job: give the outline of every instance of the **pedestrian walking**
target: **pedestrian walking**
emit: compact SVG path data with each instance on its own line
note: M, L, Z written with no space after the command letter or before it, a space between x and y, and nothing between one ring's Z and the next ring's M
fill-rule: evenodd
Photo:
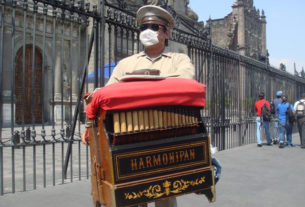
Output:
M305 93L303 93L302 96L302 98L294 104L294 106L296 117L297 120L296 120L299 133L300 137L301 148L304 148L305 150Z
M293 146L292 141L292 134L294 118L294 114L293 113L294 109L292 105L288 102L288 97L285 95L283 95L282 98L282 103L279 104L277 108L277 111L279 115L280 136L279 141L279 148L283 148L285 145L285 134L287 142L286 145L289 146Z
M279 140L279 122L278 111L276 110L278 106L278 104L282 103L282 98L281 100L282 92L283 91L277 91L276 94L276 98L274 99L273 100L271 104L271 111L273 115L273 138L272 140L273 144L277 144L278 140Z
M262 147L261 136L261 129L262 125L264 127L267 141L267 145L272 145L272 141L271 141L269 128L271 117L270 105L269 101L268 101L264 99L265 95L264 92L260 92L258 96L259 100L255 102L256 120L256 124L257 128L256 132L257 144L258 147Z

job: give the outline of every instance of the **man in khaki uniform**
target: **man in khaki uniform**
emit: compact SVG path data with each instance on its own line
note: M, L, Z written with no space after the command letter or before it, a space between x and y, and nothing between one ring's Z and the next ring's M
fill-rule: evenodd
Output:
M118 82L121 77L136 70L143 69L156 69L160 71L160 76L171 77L177 77L190 79L194 79L194 67L191 62L189 57L187 55L180 53L165 52L166 43L170 35L170 31L174 26L174 20L170 13L160 7L152 5L148 5L140 8L137 13L137 21L140 26L141 33L140 34L140 39L145 49L144 51L121 60L115 68L107 84L108 85Z
M140 40L145 49L144 51L121 60L115 68L109 80L106 85L108 85L119 82L124 75L132 73L137 70L148 69L160 70L160 76L171 77L177 77L190 79L194 79L194 67L191 62L190 58L186 55L181 53L177 53L165 52L165 48L170 35L170 31L174 26L174 20L171 14L161 7L152 5L147 5L140 8L137 12L137 21L140 27L141 32L140 35ZM154 202L156 207L177 207L176 197L168 199ZM82 137L82 142L87 143L88 132L86 130Z

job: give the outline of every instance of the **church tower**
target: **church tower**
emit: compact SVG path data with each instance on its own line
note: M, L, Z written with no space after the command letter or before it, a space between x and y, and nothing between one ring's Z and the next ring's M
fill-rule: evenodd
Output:
M261 40L262 48L261 55L267 58L268 58L267 46L266 41L267 43L266 38L266 18L264 12L264 10L262 10L261 20L262 26L261 34L262 38Z
M232 12L223 18L219 19L210 19L208 23L211 29L212 43L220 47L236 51L242 55L248 56L263 62L267 61L268 57L267 58L268 54L266 42L266 17L263 10L261 14L260 11L254 7L253 0L236 0L232 6Z

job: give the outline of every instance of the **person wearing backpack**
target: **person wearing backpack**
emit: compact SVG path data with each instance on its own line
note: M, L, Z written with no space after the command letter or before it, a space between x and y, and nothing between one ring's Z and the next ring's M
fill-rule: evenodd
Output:
M278 105L277 109L279 116L280 138L279 136L279 148L283 148L285 145L285 134L287 138L287 146L293 147L292 140L292 136L293 124L295 120L294 117L294 112L293 114L294 109L292 105L288 102L288 97L285 95L283 95L282 98L282 103Z
M300 140L301 148L304 148L305 150L305 93L303 93L302 96L302 98L294 104L294 109L295 109L294 113L296 114L297 124L300 137Z
M274 99L273 100L270 106L271 106L271 112L273 115L273 138L272 140L273 144L277 144L279 137L279 120L277 108L278 104L282 103L282 97L281 99L282 93L282 91L277 91L276 94L276 98Z
M267 145L272 145L272 142L270 136L269 126L271 118L270 104L269 101L265 100L264 97L265 96L264 92L260 92L258 96L259 100L255 102L256 120L256 124L257 128L256 132L257 144L258 147L262 147L261 138L261 129L262 125L264 127L267 141Z

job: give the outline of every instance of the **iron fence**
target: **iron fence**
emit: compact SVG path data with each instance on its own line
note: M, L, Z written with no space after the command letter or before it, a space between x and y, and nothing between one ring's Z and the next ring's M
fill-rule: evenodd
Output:
M107 81L115 65L123 58L136 53L143 49L139 42L139 31L136 23L134 10L130 9L123 1L117 1L111 4L100 0L96 6L82 1L51 1L39 0L35 1L17 0L6 1L1 0L0 37L0 179L0 195L64 183L83 178L88 179L90 172L88 148L80 143L80 135L84 128L85 115L83 111L84 105L81 98L84 92L91 91L98 87L102 87ZM208 30L200 30L177 16L171 8L167 7L173 14L179 24L172 32L169 43L169 50L188 53L195 67L196 80L207 85L206 108L201 112L203 121L207 124L212 143L222 150L255 142L255 122L254 103L259 91L264 91L269 101L278 89L289 95L289 100L295 101L300 93L305 91L305 80L271 67L267 64L212 45L210 39ZM187 28L187 31L181 30L179 26Z
M83 2L65 1L14 1L1 1L1 7L0 62L1 68L0 85L3 86L0 91L0 195L12 192L30 190L60 183L71 182L76 179L88 178L90 174L88 148L79 141L80 134L84 129L83 124L84 118L78 112L83 105L78 102L80 98L80 80L82 71L87 69L91 51L89 51L90 44L89 33L93 27L90 22L100 21L96 6L91 7ZM65 166L69 159L69 167Z

